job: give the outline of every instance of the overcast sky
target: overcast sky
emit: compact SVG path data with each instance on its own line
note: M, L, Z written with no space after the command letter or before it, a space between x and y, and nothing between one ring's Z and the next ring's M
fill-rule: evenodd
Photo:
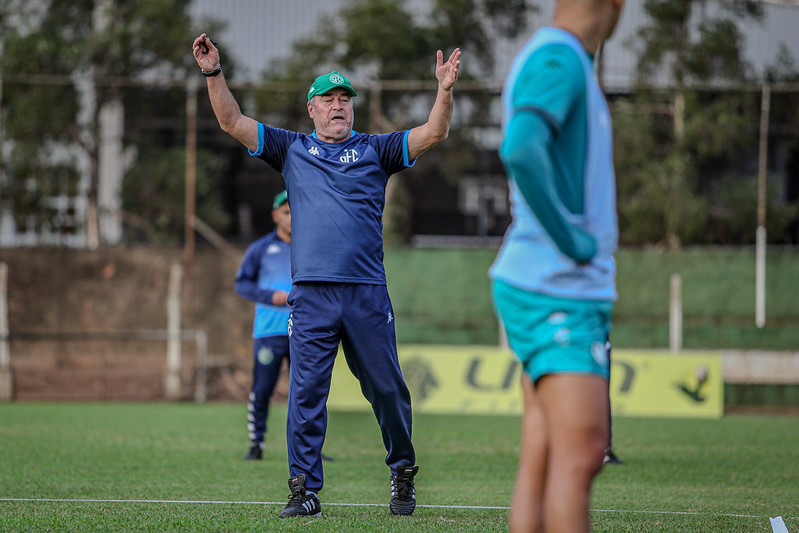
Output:
M194 0L191 11L195 18L212 17L226 21L227 27L215 40L221 43L223 54L231 52L243 68L241 75L250 80L258 80L271 59L285 56L290 52L292 42L301 37L308 36L339 10L347 0ZM746 56L759 74L772 62L781 43L786 44L799 64L799 1L766 4L766 17L762 24L748 23L743 27L746 38ZM627 0L620 24L615 35L607 44L603 59L604 81L607 88L626 86L631 80L635 65L635 54L629 43L637 28L645 19L641 0ZM503 80L515 55L530 35L526 35L514 41L499 39L497 45L497 64L494 76ZM546 23L551 15L552 2L541 0L541 11L531 19L531 30ZM426 0L409 0L406 4L423 16ZM468 62L468 50L464 50L463 62Z

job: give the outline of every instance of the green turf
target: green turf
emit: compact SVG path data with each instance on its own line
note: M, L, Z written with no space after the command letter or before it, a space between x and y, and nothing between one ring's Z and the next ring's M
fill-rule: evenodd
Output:
M421 470L416 483L420 505L495 506L501 509L418 508L413 517L391 517L388 512L388 475L378 429L371 415L332 412L325 452L336 459L325 466L327 485L322 493L323 518L279 521L276 516L288 494L283 426L285 411L279 407L273 411L265 461L245 463L244 407L239 405L56 403L0 403L0 500L0 531L412 531L505 531L518 447L517 417L420 415L415 418L414 435ZM614 447L627 464L606 468L597 481L592 504L595 531L771 531L768 517L782 515L790 531L799 531L799 422L790 416L729 415L720 420L692 420L619 418L614 421ZM126 501L7 501L11 498L113 500ZM378 504L373 506L337 506L330 503ZM197 503L156 502L152 500L190 500Z

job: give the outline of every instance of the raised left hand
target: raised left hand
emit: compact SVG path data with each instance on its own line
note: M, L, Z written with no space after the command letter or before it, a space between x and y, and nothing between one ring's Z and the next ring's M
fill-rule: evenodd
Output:
M441 88L448 91L451 90L457 80L460 63L461 50L457 47L452 53L446 62L443 61L443 53L440 49L437 52L436 77Z

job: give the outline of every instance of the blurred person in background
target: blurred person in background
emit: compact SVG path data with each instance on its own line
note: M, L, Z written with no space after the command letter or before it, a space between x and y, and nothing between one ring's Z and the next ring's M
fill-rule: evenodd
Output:
M288 332L289 309L287 301L291 285L290 250L291 236L291 213L285 189L274 197L272 205L272 218L275 225L274 230L252 243L246 251L235 279L235 290L242 298L255 302L255 312L253 324L253 364L252 385L248 403L247 427L250 444L245 460L262 460L270 401L279 379L284 359L290 359ZM331 457L322 454L322 460L333 461Z
M275 195L272 206L272 218L275 224L274 230L252 243L247 249L235 278L235 290L243 298L256 303L252 330L253 344L253 360L252 387L249 395L247 425L250 447L244 460L258 460L262 459L270 401L280 376L283 360L289 358L288 320L290 315L287 300L291 287L290 254L291 232L291 213L285 190Z
M499 152L510 181L513 220L490 272L495 309L507 332L510 347L522 363L523 416L520 457L509 519L511 532L590 532L589 504L592 482L602 467L609 440L609 356L607 346L612 310L616 299L614 255L618 238L611 121L608 107L594 73L594 58L617 24L624 0L557 0L551 25L538 30L513 62L504 90L504 138Z

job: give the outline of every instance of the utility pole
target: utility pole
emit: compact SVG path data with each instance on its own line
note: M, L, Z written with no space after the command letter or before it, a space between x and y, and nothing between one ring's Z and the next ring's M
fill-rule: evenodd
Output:
M198 85L196 76L188 79L187 88L186 113L186 137L185 194L185 228L184 261L187 278L191 279L193 275L195 244L195 213L196 189L197 129L197 99Z
M766 320L766 298L765 294L766 272L766 240L767 236L766 225L767 182L768 146L769 118L770 114L770 98L771 90L770 85L764 84L762 91L760 126L759 154L757 224L756 237L756 312L755 324L759 328L763 328Z

